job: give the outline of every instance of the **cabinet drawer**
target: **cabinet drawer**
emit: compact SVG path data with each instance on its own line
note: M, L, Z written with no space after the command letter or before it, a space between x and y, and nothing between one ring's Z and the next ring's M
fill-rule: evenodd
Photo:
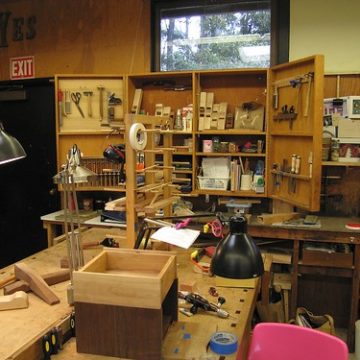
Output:
M338 252L329 252L304 248L302 252L302 263L305 265L313 265L334 267L345 268L350 268L353 264L353 252L346 253Z

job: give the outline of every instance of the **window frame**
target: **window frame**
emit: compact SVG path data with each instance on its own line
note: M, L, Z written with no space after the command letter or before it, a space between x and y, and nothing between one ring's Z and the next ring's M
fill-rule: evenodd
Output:
M260 3L264 3L267 1L257 0L201 0L197 1L185 0L151 0L151 71L156 72L160 71L160 15L161 11L168 12L169 15L197 15L207 13L217 12L219 8L229 10L235 10L239 9L239 2L242 10L253 9ZM290 7L290 0L270 0L271 22L270 37L271 35L270 62L271 66L289 61L289 29ZM207 6L211 7L204 10Z

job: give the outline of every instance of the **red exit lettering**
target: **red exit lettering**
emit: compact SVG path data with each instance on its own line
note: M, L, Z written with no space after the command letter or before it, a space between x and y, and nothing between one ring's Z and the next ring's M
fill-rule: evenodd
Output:
M23 79L34 78L35 76L35 65L34 56L25 56L27 57L10 58L10 79L12 80Z

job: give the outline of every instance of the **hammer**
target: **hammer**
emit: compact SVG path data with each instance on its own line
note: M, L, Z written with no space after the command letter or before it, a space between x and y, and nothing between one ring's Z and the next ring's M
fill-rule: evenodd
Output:
M103 92L105 88L105 87L100 85L96 88L99 90L99 108L100 118L100 122L103 123L103 116L104 118L103 109Z
M93 96L93 92L91 91L85 91L83 92L84 96L87 96L88 113L88 117L92 117L92 102L91 97Z

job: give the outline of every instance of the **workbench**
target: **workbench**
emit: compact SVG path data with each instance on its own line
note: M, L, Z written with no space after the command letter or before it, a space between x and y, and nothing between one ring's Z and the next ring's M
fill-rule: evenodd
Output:
M55 212L44 215L40 217L43 223L43 227L47 232L48 247L53 246L54 244L54 240L56 237L56 227L64 225L64 220L57 217L64 215L64 210L60 210ZM126 224L124 224L113 222L102 222L100 214L92 218L84 219L80 218L80 225L88 228L92 227L107 228L122 228L122 229L126 228Z
M335 277L351 280L351 289L349 298L347 304L341 304L342 307L349 310L349 315L347 331L347 342L351 353L354 349L355 335L355 322L358 318L359 302L360 255L360 231L347 229L345 225L349 223L360 223L360 218L332 217L318 217L321 227L301 226L300 227L285 225L262 225L254 215L248 225L248 233L255 238L264 239L275 239L287 241L291 241L292 256L291 265L291 287L290 310L290 317L294 317L297 306L301 306L298 301L300 295L298 289L299 277L305 274L309 274L321 277L322 281L326 282ZM350 264L346 266L339 264L334 260L330 258L319 263L315 262L305 262L303 258L303 252L302 248L305 241L317 243L347 244L351 246L352 256ZM328 311L323 304L319 304L323 314ZM330 293L329 297L339 297L340 294ZM315 293L314 298L316 298L316 288Z
M163 343L163 359L212 359L216 360L221 357L206 348L212 334L218 331L227 331L236 335L239 341L239 354L246 354L251 327L251 322L261 281L257 280L255 288L217 288L219 295L225 297L226 301L222 308L230 313L231 317L224 319L220 318L214 313L205 313L200 310L195 316L188 317L179 312L178 321L172 324L168 330ZM62 301L58 304L50 306L33 294L29 293L29 308L1 312L2 326L0 332L1 339L0 354L0 359L24 359L28 360L41 358L41 351L40 342L44 334L54 327L67 321L73 309L67 302L66 291L68 281L51 286ZM209 293L209 287L215 285L215 278L194 272L189 257L189 251L177 249L177 268L179 284L193 282L195 281L196 290L210 301L217 303L217 297L212 297ZM66 242L61 242L23 260L40 274L51 272L59 269L60 260L66 253ZM76 341L73 337L57 355L51 357L55 359L112 359L109 357L76 353ZM85 231L82 236L84 241L101 240L111 230L98 228ZM0 271L0 281L8 277L13 271L13 266L8 266ZM91 260L101 249L84 250L85 261ZM236 354L222 358L227 360L236 359ZM117 234L121 233L121 229L110 229ZM237 359L246 359L239 355Z

